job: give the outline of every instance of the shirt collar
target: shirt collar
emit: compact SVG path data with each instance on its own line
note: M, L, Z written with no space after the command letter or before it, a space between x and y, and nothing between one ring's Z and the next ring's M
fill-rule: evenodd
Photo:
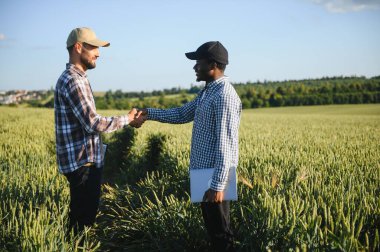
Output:
M221 84L225 82L225 80L228 80L228 76L225 76L225 75L205 85L205 89L211 88L219 84Z
M87 74L78 68L73 64L69 63L66 64L66 69L75 71L76 72L81 76L83 77L87 77Z

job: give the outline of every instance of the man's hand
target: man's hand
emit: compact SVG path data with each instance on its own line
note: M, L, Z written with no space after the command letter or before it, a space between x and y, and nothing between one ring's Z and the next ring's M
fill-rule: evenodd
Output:
M147 117L148 116L148 112L147 109L138 109L138 116L142 115Z
M129 122L133 121L137 113L137 109L136 108L132 108L128 114L128 118Z
M141 111L140 113L136 108L134 108L128 113L129 125L136 128L140 128L145 121L147 120L147 116L146 115L142 115Z
M210 189L205 192L203 199L204 202L221 203L223 201L224 197L224 193L222 190L221 192L212 190L213 189Z

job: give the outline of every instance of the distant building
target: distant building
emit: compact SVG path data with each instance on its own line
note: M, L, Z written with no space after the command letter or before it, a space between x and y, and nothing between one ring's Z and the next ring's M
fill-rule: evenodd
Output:
M3 104L11 104L16 103L16 101L14 97L14 95L8 95L6 96L0 96L0 103Z
M43 99L43 96L47 95L49 91L43 90L34 91L20 90L12 90L8 91L0 91L0 104L18 104L26 101L35 100L39 100Z

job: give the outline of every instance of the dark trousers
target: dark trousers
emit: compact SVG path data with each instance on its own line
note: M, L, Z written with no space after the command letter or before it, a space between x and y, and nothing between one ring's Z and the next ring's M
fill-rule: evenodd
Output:
M98 209L100 197L101 187L102 172L102 168L97 168L94 166L83 166L71 173L65 174L70 184L70 201L69 224L69 233L73 229L75 236L79 232L84 230L84 227L93 225Z
M233 245L233 235L232 231L230 227L230 201L223 201L222 203L218 203L202 202L201 205L202 213L206 228L211 240L212 246L215 251L235 251Z

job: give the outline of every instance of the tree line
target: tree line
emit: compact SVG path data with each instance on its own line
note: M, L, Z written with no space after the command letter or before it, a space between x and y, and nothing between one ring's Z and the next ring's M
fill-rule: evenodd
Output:
M370 78L362 77L327 77L316 79L253 82L239 83L232 83L242 102L243 108L277 107L284 106L319 105L340 104L380 103L380 76ZM124 92L120 90L113 91L109 90L103 95L99 96L95 96L95 100L97 109L114 109L125 110L134 107L144 108L144 107L167 108L181 106L195 98L196 94L202 90L203 85L191 85L190 89L177 88L157 90L150 92ZM54 98L48 101L40 102L33 101L29 103L30 106L37 107L54 107Z
M236 90L242 101L243 108L277 107L284 106L317 105L340 104L380 103L380 76L371 78L361 77L328 77L317 79L273 81L237 83L233 83ZM196 95L204 86L191 86L191 89L186 89L176 88L168 90L148 92L127 92L125 93L120 90L112 91L107 91L104 96L95 98L98 109L127 109L131 107L151 107L164 108L180 106L194 99Z
M293 80L277 82L273 82L239 83L234 85L242 101L243 108L277 107L284 106L316 105L339 104L380 103L380 75L369 79L362 77L337 77L317 79L301 80L297 81Z

